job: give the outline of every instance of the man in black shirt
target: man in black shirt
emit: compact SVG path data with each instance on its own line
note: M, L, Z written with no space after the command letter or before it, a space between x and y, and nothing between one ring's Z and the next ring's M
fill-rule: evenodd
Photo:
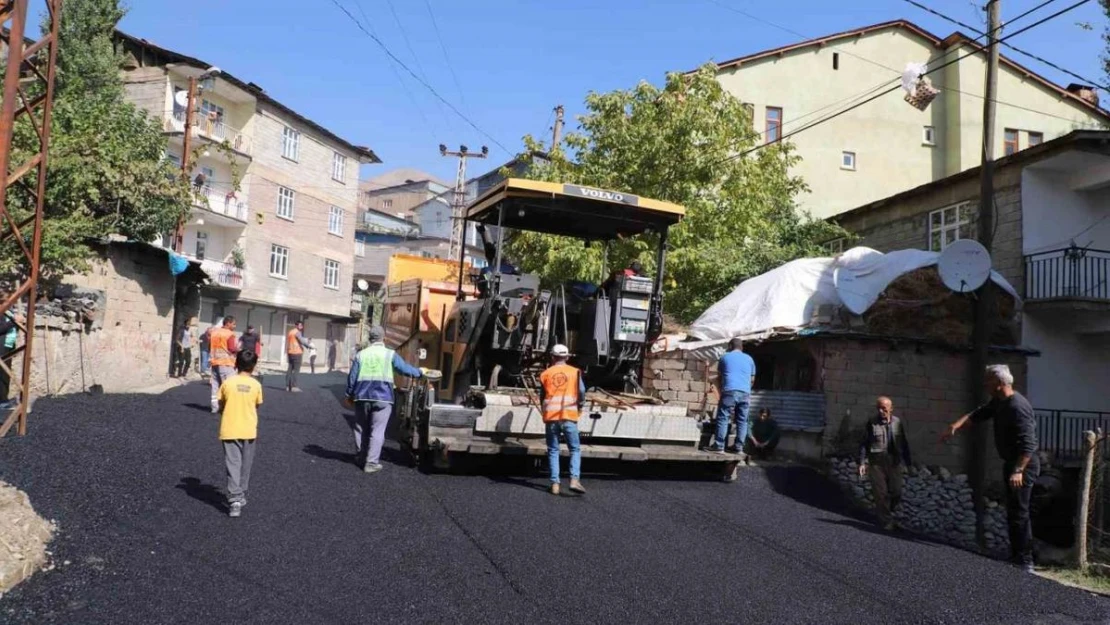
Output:
M986 369L985 384L991 398L989 402L957 420L944 433L941 440L946 441L969 421L979 422L993 419L995 444L1004 464L1004 474L1008 484L1006 500L1011 556L1013 562L1029 572L1033 571L1032 532L1029 507L1033 485L1039 474L1035 412L1026 398L1013 390L1013 377L1007 365L991 365Z

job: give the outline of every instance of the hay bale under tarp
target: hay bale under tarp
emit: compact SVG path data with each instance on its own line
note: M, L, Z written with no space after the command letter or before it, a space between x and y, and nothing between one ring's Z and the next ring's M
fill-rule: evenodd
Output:
M924 338L959 346L970 345L974 323L974 293L955 293L944 285L935 266L928 266L902 275L890 284L872 307L867 310L863 317L868 333L905 337ZM1015 317L1016 303L1013 296L992 282L988 286L994 293L991 315L995 320L995 328L990 340L994 345L1016 345L1018 341L1018 330Z

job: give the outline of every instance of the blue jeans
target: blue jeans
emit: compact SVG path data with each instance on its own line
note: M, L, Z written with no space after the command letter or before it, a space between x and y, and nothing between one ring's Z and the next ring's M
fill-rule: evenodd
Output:
M210 352L207 350L200 350L200 373L209 373L209 364Z
M727 443L727 436L730 423L734 417L737 425L736 432L736 446L742 449L748 434L748 424L749 393L741 391L724 391L719 402L716 419L716 427L715 446L724 447Z
M570 453L570 479L580 479L581 455L580 440L577 422L564 420L545 423L545 430L551 483L560 483L560 434L565 436Z

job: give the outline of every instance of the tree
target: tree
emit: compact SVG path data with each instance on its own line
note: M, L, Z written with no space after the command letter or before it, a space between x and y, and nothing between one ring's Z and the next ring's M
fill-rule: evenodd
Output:
M744 280L798 257L823 254L821 243L844 234L837 226L799 214L795 199L806 188L803 181L789 172L798 159L788 142L759 148L761 137L753 128L752 114L742 102L722 88L711 63L690 74L669 73L662 88L641 81L634 89L589 94L585 101L587 113L578 118L579 130L567 135L562 145L552 147L547 160L532 160L525 177L541 180L568 182L631 193L684 205L687 217L670 232L665 285L667 313L688 322ZM602 275L602 248L596 244L588 248L548 235L522 232L511 235L508 254L527 271L540 273L550 282L576 279L597 281ZM647 235L617 242L609 250L609 268L618 268L636 259L654 273L656 237ZM524 155L545 151L545 145L526 135Z
M124 13L117 0L66 0L62 10L46 193L41 273L46 280L85 270L93 253L87 242L114 234L148 242L175 228L178 220L187 214L192 201L190 185L165 158L166 140L159 121L127 102L120 72L121 58L114 48L111 34ZM37 151L38 143L28 119L24 116L14 131L12 164L22 163ZM26 270L17 246L0 246L0 275L10 279ZM33 198L17 186L9 195L9 209L18 221L34 212Z

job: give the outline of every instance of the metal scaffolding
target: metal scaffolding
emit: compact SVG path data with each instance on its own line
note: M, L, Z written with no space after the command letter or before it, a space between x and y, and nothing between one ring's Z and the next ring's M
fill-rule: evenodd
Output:
M29 403L35 307L38 294L45 191L60 19L62 0L46 0L48 33L33 43L25 43L29 0L0 0L0 45L6 54L0 110L0 171L6 177L0 189L0 246L17 246L21 264L0 288L0 315L6 315L22 298L26 297L26 320L17 326L25 340L0 360L0 367L12 380L12 385L20 390L16 407L7 415L1 414L0 437L4 436L16 425L19 436L25 434ZM28 129L33 131L32 153L13 167L13 136L17 123L25 118ZM17 187L35 202L33 213L28 216L13 215L9 203L9 191ZM18 379L13 375L12 364L18 355L22 355L22 371Z

